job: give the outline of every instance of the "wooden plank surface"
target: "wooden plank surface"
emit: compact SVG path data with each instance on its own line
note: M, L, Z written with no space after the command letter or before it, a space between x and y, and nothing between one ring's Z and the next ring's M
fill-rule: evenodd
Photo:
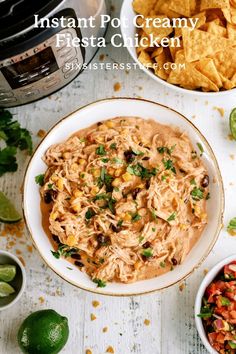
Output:
M23 257L26 263L27 279L27 289L19 303L10 309L0 313L0 354L20 354L16 341L17 330L22 320L32 311L51 307L69 318L70 328L70 337L63 354L84 354L86 349L91 349L93 354L101 354L106 352L108 346L112 346L117 354L206 354L194 326L193 309L196 292L204 274L204 269L209 268L221 259L236 251L236 239L229 236L224 228L216 245L204 264L185 282L185 287L180 291L179 284L165 291L146 296L121 298L98 296L76 289L55 275L42 261L36 250L30 251L31 242L26 230L22 238L10 238L16 243L10 247L9 238L0 236L0 248L7 248ZM189 94L180 94L154 82L139 69L128 72L113 70L86 70L67 87L45 99L28 105L12 109L19 121L33 133L35 147L40 140L36 135L39 129L47 130L57 121L79 107L96 100L114 96L141 97L159 102L178 110L192 120L208 139L215 152L219 162L224 180L226 197L225 225L236 213L236 185L235 181L236 161L231 155L236 154L236 143L228 139L229 130L228 123L229 112L236 104L236 92L218 98L199 97ZM17 172L11 175L6 175L0 179L0 187L16 204L19 209L21 204L20 189L27 160L25 155L19 154L20 166ZM112 48L109 43L107 48L99 51L93 62L98 62L101 54L105 54L105 62L132 62L126 50ZM118 16L122 0L116 0L113 4L115 8L114 16ZM225 115L221 117L215 107L224 107ZM114 92L114 86L117 82L121 84L120 91ZM93 300L100 301L100 306L95 309L92 305ZM91 312L98 318L92 322L90 318ZM108 42L113 31L110 27L107 37ZM144 324L145 319L150 321L149 325ZM107 332L103 332L104 327L108 328Z

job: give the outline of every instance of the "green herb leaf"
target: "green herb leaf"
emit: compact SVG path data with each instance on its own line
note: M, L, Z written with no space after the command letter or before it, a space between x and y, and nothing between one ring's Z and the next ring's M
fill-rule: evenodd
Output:
M201 189L196 187L191 191L190 195L191 193L192 198L196 201L198 201L204 198L204 191Z
M210 318L212 316L213 312L213 310L208 306L203 306L201 309L201 310L200 314L197 315L198 317L203 318Z
M145 154L143 152L133 149L132 148L132 152L137 156L142 156Z
M232 219L231 219L227 227L228 230L236 230L236 217Z
M148 249L143 249L142 251L142 255L146 257L147 258L149 258L153 256L153 249L151 248L146 248Z
M45 185L44 184L44 174L41 174L35 177L35 182L41 186Z
M61 258L60 257L60 253L58 251L56 252L51 250L52 255L57 259Z
M191 185L196 185L196 183L195 179L192 179L190 182Z
M99 145L99 146L96 150L96 154L102 156L106 155L108 153L106 153L104 145Z
M105 282L100 279L95 278L94 280L93 278L93 282L97 284L97 287L103 288L106 287L106 282Z
M174 145L170 148L164 146L160 147L157 148L157 151L161 154L168 153L166 154L171 155L173 152L176 146L177 145Z
M124 162L124 161L118 158L113 158L112 161L113 163L118 164L123 164Z
M104 184L106 186L106 190L107 192L111 192L113 189L112 185L113 177L108 174L107 173L105 167L102 167L100 177L98 179L98 185L101 189Z
M168 217L167 221L170 222L176 219L177 214L178 213L174 212Z
M197 145L200 151L200 156L202 156L204 152L204 149L201 143L197 143Z
M165 262L160 262L160 266L161 268L165 268L166 266Z
M123 223L123 220L119 220L117 224L118 227L121 227Z
M232 349L236 349L236 343L232 341L228 341L228 343L231 348Z
M173 164L173 161L169 159L167 160L163 159L162 161L166 170L170 170L175 174L176 174L176 170Z
M16 148L11 146L8 146L1 150L0 148L0 176L7 172L15 172L17 169L17 164L15 154L16 156Z
M127 168L127 172L131 174L137 176L142 178L140 179L149 179L157 174L157 170L156 168L150 169L148 169L144 167L140 164L139 163L135 165L129 165Z
M132 221L135 222L139 221L141 218L141 216L137 213L132 216Z
M116 143L112 143L110 146L110 149L115 150L117 149L117 144Z
M221 298L221 302L222 306L230 306L231 305L231 301L227 298L222 296Z
M109 160L109 158L104 158L100 160L104 163L107 163Z
M86 213L85 216L86 220L90 220L92 217L96 215L96 214L92 208L89 208Z

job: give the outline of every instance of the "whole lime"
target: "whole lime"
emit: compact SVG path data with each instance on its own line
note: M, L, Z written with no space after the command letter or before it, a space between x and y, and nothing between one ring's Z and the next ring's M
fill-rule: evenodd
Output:
M68 339L69 335L69 331L68 322L67 318L60 315L54 310L49 309L35 312L28 316L23 322L19 329L18 334L18 343L21 349L24 353L31 354L55 354L59 353L66 343Z

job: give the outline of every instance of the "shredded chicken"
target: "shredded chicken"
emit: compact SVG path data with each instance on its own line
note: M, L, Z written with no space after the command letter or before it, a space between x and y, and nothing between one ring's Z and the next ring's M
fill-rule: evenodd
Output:
M198 154L193 147L187 135L176 128L162 125L154 121L137 118L126 118L122 117L103 122L78 132L64 142L51 146L45 154L44 160L48 167L41 190L43 205L47 204L48 212L43 214L43 218L48 218L49 222L48 231L59 239L60 245L65 245L77 255L68 259L74 262L93 279L105 281L115 281L127 283L157 276L172 269L183 261L201 234L207 221L206 202L209 196L209 176ZM77 264L74 259L81 259Z

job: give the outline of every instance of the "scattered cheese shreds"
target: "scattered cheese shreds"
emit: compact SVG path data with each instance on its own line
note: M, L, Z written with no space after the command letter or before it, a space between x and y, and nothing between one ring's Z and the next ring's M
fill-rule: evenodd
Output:
M39 299L40 304L43 304L45 301L44 297L42 296L40 296Z
M115 92L117 92L121 90L121 84L118 82L116 82L113 87Z
M93 301L92 302L92 306L95 308L99 306L100 306L100 302L95 300Z
M108 327L104 327L102 331L104 332L102 333L106 333L108 331Z
M37 136L41 138L45 137L46 133L46 131L42 129L40 129L37 134Z
M97 319L97 317L93 314L90 315L91 321L93 321Z
M222 118L223 118L225 114L225 110L223 108L219 107L215 107L217 106L213 107L213 109L218 111L220 114Z
M150 320L146 319L145 318L144 323L147 327L148 326L150 325Z
M92 351L89 349L87 349L85 353L86 354L92 354Z
M111 354L115 353L115 352L112 346L108 346L107 350L105 351L108 353L113 353Z
M186 286L184 285L186 284L182 283L179 285L179 290L182 292Z

